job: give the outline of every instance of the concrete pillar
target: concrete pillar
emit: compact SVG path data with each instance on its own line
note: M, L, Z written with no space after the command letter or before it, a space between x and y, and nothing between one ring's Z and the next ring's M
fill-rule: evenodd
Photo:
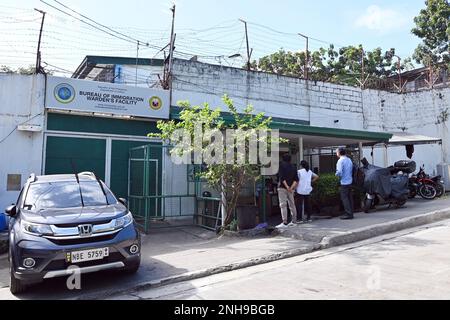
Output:
M383 147L384 157L384 167L388 167L388 151L387 149L388 147L385 143Z
M375 148L373 145L371 150L372 161L372 165L376 164L375 163L375 157L374 152Z
M223 228L225 226L226 214L226 204L225 206L226 201L226 197L224 192L221 192L221 224ZM224 181L222 177L222 185L224 185Z
M363 157L363 143L361 142L360 141L358 145L359 150L359 154L358 165Z
M298 138L298 165L299 165L301 160L304 160L304 153L303 142L303 138L304 137L300 136Z

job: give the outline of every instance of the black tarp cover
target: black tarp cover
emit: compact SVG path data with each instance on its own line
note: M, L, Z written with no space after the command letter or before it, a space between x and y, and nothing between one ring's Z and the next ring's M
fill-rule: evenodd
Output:
M371 194L377 193L383 198L393 197L394 198L403 198L407 197L409 191L408 188L408 177L400 175L392 175L390 169L386 168L378 167L373 165L369 165L361 168L364 174L364 181L363 188L364 192Z
M370 194L374 194L375 193L379 194L382 198L386 198L390 196L392 191L391 178L392 176L390 170L386 168L383 168L372 165L368 165L368 166L362 169L364 173L364 183L363 187L364 191Z

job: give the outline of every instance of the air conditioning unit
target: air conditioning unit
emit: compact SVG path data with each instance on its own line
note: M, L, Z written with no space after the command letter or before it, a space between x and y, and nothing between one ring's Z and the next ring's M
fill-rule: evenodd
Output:
M442 180L444 181L445 188L446 190L450 190L450 164L448 163L442 163L437 165L437 174L442 176Z

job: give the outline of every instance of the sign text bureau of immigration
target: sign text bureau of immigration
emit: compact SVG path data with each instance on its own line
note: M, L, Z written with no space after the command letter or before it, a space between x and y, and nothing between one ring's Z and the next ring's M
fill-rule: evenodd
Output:
M142 117L168 119L170 111L168 91L154 89L134 87L110 83L49 76L47 84L47 108L108 114Z

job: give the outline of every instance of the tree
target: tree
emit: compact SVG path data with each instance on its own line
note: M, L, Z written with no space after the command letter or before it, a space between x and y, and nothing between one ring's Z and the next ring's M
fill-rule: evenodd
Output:
M240 193L245 183L256 181L261 175L261 169L267 164L250 162L250 141L268 144L270 149L272 143L286 141L277 137L255 134L259 130L270 131L271 118L264 117L264 113L254 114L254 108L247 105L242 114L238 112L231 99L224 95L223 100L231 116L231 121L224 122L220 108L213 110L205 103L203 107L197 106L191 107L188 101L177 103L184 108L180 114L180 121L158 121L157 127L161 133L153 133L148 136L160 138L172 144L171 155L181 158L190 157L194 153L194 161L197 165L199 160L203 165L203 170L197 175L201 178L206 179L209 185L224 195L225 222L222 228L226 228L233 220L235 209L238 203ZM228 151L234 153L232 161L227 160ZM244 149L239 149L236 141L243 141ZM185 159L184 163L191 163L191 159ZM204 163L207 156L212 159ZM196 154L200 154L200 159L196 158ZM201 133L200 140L196 140ZM235 129L232 132L226 129ZM212 148L213 143L217 148Z
M384 79L398 72L397 64L392 62L395 54L395 49L391 49L387 51L383 52L380 47L368 52L364 51L361 45L343 47L336 51L334 45L331 45L327 48L323 48L309 53L310 58L308 62L309 79L317 81L328 81L341 84L352 85L360 85L362 75L366 78ZM305 67L306 55L304 51L296 52L285 51L281 49L277 52L263 57L252 63L253 68L262 71L284 75L305 78ZM408 64L403 64L401 69L405 68Z
M31 65L30 65L27 67L20 67L16 69L14 69L8 66L3 65L1 66L0 67L0 72L5 73L15 73L23 75L30 75L35 74L35 66ZM51 71L50 73L47 74L51 74Z
M426 7L420 11L419 15L414 18L415 26L411 31L413 34L422 39L422 41L415 50L413 57L417 63L421 63L426 66L439 64L447 65L450 64L449 46L450 32L450 5L448 0L425 0Z

